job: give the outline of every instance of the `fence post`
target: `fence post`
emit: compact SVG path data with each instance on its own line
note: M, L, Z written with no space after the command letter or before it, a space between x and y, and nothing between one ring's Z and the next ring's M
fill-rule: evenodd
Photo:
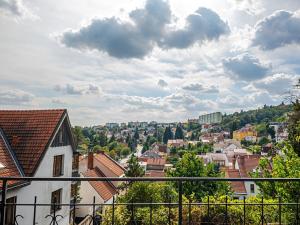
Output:
M114 217L115 209L115 196L113 196L113 200L112 209L112 225L114 225L114 221L115 217L114 219L115 215Z
M278 205L279 203L279 225L283 224L282 223L281 214L282 210L281 209L281 198L279 195L279 199L277 200L279 200Z
M1 202L1 218L0 225L5 225L5 214L6 208L5 210L6 206L6 200L7 184L7 180L5 179L3 180L2 181L2 190L1 197L2 195Z
M182 182L180 179L179 184L179 200L178 204L179 202L178 213L178 225L182 225L182 193L183 191Z
M37 224L36 223L36 208L37 200L37 196L35 196L34 199L34 210L33 214L34 212L33 219L33 225Z

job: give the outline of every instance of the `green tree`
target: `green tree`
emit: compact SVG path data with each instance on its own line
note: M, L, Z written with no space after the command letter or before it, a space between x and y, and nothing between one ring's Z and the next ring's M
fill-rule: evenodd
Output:
M276 178L300 178L300 158L293 149L292 145L288 142L284 142L277 145L277 149L281 150L283 154L279 154L275 156L272 160L272 170L270 170L271 167L269 158L263 158L260 160L258 169L252 175L253 177ZM257 182L257 183L264 195L273 198L280 196L285 200L289 201L293 201L295 197L295 193L297 193L300 189L300 182Z
M298 99L293 103L293 112L290 114L288 122L289 122L288 129L289 136L289 140L293 148L299 157L300 155L300 103Z
M181 125L179 125L181 124L177 125L175 133L175 139L184 139L184 135Z
M114 133L113 133L109 141L109 143L111 143L115 141L116 141Z
M163 137L163 141L166 145L168 141L169 140L173 139L173 133L169 125L168 127L166 127Z
M209 164L205 166L202 160L197 157L195 153L187 152L189 153L184 154L182 158L176 164L174 170L167 171L168 176L175 177L220 177L224 175L219 171L219 167L214 164ZM216 195L225 194L229 192L229 187L227 183L221 182L183 182L183 191L186 197L190 198L193 196L200 201L204 196L211 195Z
M129 160L128 161L128 168L126 172L125 171L125 176L128 177L140 177L144 176L144 172L145 173L143 168L142 168L138 162L138 161L137 157L132 154Z
M82 129L80 126L76 126L71 130L73 131L73 135L76 143L75 142L76 146L80 146L79 145L83 144L83 142L85 138L83 134Z
M137 127L136 126L135 132L133 137L137 143L138 139L139 141L139 132Z
M99 145L103 147L107 145L107 137L104 132L100 132L99 135Z

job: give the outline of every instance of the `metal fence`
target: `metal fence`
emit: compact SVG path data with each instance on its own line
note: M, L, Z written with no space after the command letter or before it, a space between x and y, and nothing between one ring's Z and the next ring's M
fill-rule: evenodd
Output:
M116 218L116 210L120 207L125 206L129 213L127 221L122 224L147 224L151 225L158 224L154 219L155 209L159 206L165 209L164 214L168 220L163 224L170 225L220 224L229 225L241 224L243 225L254 224L254 222L249 220L249 214L256 212L257 224L265 225L277 224L281 225L286 224L300 224L299 211L299 202L300 190L295 195L294 202L287 202L283 201L281 195L271 202L264 199L263 195L260 195L259 201L253 202L247 202L245 197L240 200L232 201L231 196L227 196L221 201L212 200L213 196L209 196L201 202L196 202L185 199L183 187L185 182L278 182L288 182L292 183L296 182L300 182L300 178L219 178L197 177L175 177L155 178L147 177L131 178L101 177L97 178L93 177L89 178L77 177L65 178L67 177L0 177L1 185L1 197L0 214L1 216L0 225L23 225L22 221L27 215L15 215L14 221L6 224L5 220L6 210L11 206L23 206L32 207L32 224L36 225L37 208L47 206L53 209L51 213L42 216L50 219L48 225L58 225L60 220L63 216L59 214L59 207L66 206L73 210L72 219L70 224L76 225L76 210L80 207L91 207L93 212L84 219L83 224L96 225L107 224L116 225L121 224ZM65 202L60 203L59 206L54 203L38 203L35 193L31 193L34 199L32 203L10 203L6 201L10 181L20 181L31 182L35 181L42 182L59 182L63 181L78 182L99 181L108 182L115 181L132 183L133 182L170 182L176 184L178 195L177 201L161 202L120 202L116 201L115 196L111 202L101 203L96 203L95 198L89 204L84 204L77 201ZM137 218L136 213L139 208L147 209L147 213L143 216L149 218L146 223ZM273 217L271 218L267 211L271 207ZM283 219L287 212L289 217ZM232 211L233 206L238 212ZM103 218L103 212L108 214ZM102 208L100 213L98 207Z

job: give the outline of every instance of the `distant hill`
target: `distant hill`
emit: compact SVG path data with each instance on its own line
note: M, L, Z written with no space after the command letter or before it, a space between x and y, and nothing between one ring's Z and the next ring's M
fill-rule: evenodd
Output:
M232 114L227 115L225 114L221 123L222 128L231 132L233 131L241 128L247 124L256 124L272 122L278 121L278 122L287 120L286 119L286 115L287 113L292 111L292 105L287 105L281 104L277 106L266 106L266 105L262 108L257 109L253 110L237 112Z

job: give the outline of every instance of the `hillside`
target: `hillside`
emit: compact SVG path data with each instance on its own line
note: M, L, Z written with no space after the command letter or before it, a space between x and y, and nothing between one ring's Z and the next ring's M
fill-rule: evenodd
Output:
M277 106L266 106L266 105L262 108L257 109L253 110L237 112L232 114L226 115L223 116L223 121L222 119L221 127L224 129L232 132L233 131L241 128L247 124L256 124L279 121L283 121L285 120L285 116L288 112L292 111L292 105L287 105L281 104Z

